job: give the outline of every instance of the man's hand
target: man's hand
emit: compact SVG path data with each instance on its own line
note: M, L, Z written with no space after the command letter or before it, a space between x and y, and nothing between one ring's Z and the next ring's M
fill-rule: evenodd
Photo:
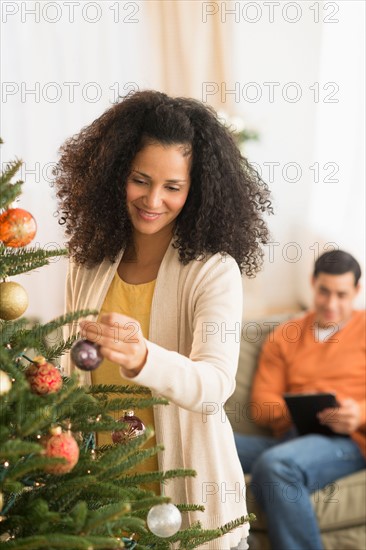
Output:
M336 408L327 408L317 414L320 423L329 427L333 432L341 434L346 434L348 435L354 432L359 426L361 422L361 412L359 404L353 399L348 398L340 401L340 406Z
M135 319L121 314L113 313L109 313L102 316L99 322L81 321L82 337L91 340L100 346L100 351L103 356L109 360L121 366L126 377L132 377L137 375L142 369L146 362L147 354L147 349L140 325Z

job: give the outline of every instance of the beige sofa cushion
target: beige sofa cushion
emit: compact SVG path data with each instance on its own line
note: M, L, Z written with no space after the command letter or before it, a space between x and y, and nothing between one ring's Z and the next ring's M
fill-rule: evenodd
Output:
M337 480L323 489L314 492L311 497L312 503L317 515L321 531L331 531L335 529L340 529L353 527L365 523L366 513L366 470L363 470ZM250 489L250 475L246 475L247 489L247 506L249 512L255 513L257 520L253 525L254 530L262 531L266 530L266 522L263 513L257 505L254 497Z
M275 329L278 325L286 321L295 316L294 314L286 313L281 315L267 317L259 320L249 321L243 321L242 326L241 343L238 368L236 379L236 388L234 393L228 400L225 406L226 413L235 432L247 434L267 435L271 435L271 432L255 424L250 409L250 391L261 348L270 331ZM303 314L301 313L295 315L298 316Z

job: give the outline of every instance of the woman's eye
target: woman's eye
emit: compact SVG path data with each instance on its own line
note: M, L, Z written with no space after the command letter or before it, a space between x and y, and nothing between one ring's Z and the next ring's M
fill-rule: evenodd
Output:
M170 187L169 185L168 189L171 191L179 191L179 188Z
M133 181L136 183L140 184L144 184L146 183L142 180L137 179L133 178Z

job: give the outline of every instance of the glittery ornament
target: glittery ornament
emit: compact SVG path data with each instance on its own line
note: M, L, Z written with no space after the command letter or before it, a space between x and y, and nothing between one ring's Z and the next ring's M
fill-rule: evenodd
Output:
M166 538L172 536L178 532L181 526L182 518L180 511L173 503L165 503L163 504L153 506L150 510L147 517L147 524L151 532L157 536L162 538Z
M3 507L4 502L3 495L3 494L0 490L0 513Z
M33 363L25 370L26 377L31 387L32 392L40 395L44 395L58 392L62 386L62 378L60 372L53 364L46 362L45 358L41 356L38 356L33 359Z
M131 439L141 435L145 432L145 426L141 420L141 419L134 415L134 411L128 410L118 421L127 425L122 430L116 430L112 432L112 439L113 443L124 443Z
M24 313L28 306L28 297L26 292L22 286L15 282L6 282L8 281L0 283L0 318L4 320L13 320L18 318Z
M25 210L18 208L12 208L5 211L0 217L0 239L7 247L23 247L30 243L36 234L37 226L33 216Z
M79 447L73 436L68 432L62 432L61 428L59 427L51 429L51 436L46 439L45 446L45 455L50 458L65 458L68 462L45 466L46 471L55 475L59 475L67 473L71 471L77 463L79 458Z
M71 349L71 359L79 369L86 371L90 371L95 370L99 366L103 359L103 357L99 350L100 346L91 341L84 339L80 339L74 343Z
M9 376L5 371L0 370L0 395L4 395L9 392L12 386L12 382Z

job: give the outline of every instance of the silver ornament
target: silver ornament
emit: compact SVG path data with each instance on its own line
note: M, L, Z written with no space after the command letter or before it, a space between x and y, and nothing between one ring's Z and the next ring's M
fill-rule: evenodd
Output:
M151 532L157 536L162 538L166 538L172 536L178 532L181 526L182 518L180 511L173 503L165 503L163 504L153 506L150 510L147 517L147 524Z

